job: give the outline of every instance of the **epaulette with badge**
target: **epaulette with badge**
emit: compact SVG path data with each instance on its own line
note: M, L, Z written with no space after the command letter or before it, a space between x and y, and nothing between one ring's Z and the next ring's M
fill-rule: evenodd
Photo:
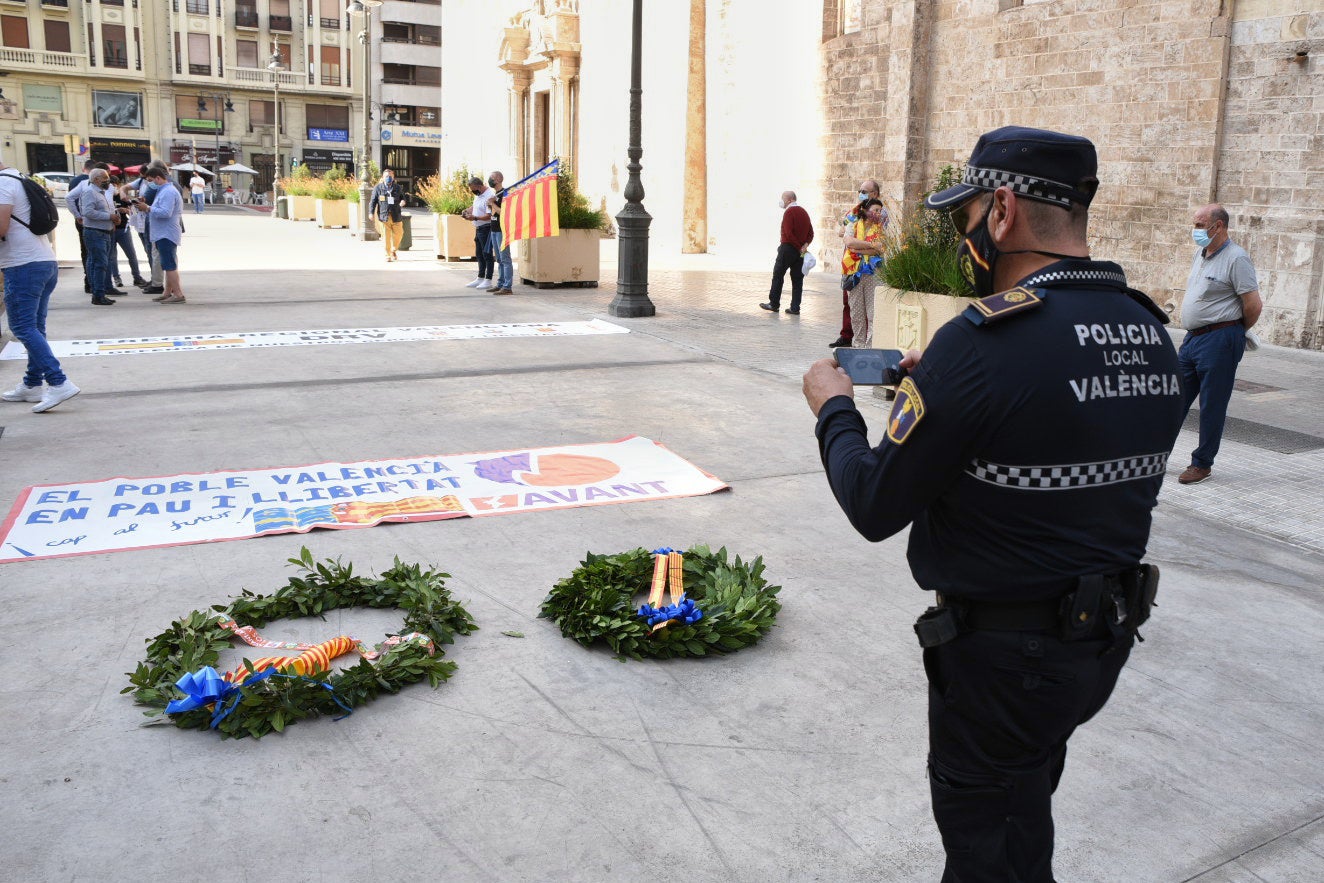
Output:
M977 326L989 325L1029 311L1041 305L1047 295L1047 291L1043 289L1030 289L1023 287L1018 287L974 301L970 307L963 311L962 316Z

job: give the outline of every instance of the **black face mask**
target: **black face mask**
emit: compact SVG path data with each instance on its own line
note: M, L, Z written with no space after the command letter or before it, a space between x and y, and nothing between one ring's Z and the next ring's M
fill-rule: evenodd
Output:
M976 228L964 238L957 252L958 262L963 278L970 287L975 297L982 298L994 294L994 277L997 258L1002 255L1034 253L1061 259L1088 259L1088 255L1082 256L1070 255L1033 249L1002 251L996 246L988 229L988 221L994 204L991 200Z

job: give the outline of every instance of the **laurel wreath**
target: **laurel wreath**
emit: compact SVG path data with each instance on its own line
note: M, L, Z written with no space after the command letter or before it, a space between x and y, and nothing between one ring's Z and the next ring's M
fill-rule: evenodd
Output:
M233 710L214 727L224 737L260 737L272 731L281 732L290 723L324 714L339 714L426 678L434 688L454 674L456 663L442 659L441 646L478 629L473 619L444 586L449 574L395 560L393 566L375 579L354 574L352 564L342 564L338 559L316 563L306 546L297 558L287 559L304 573L268 597L245 590L227 605L212 606L209 612L194 610L148 642L147 657L128 677L131 684L120 692L133 693L136 702L151 709L144 713L186 729L212 729L213 712L205 707L164 717L165 705L184 694L174 685L182 676L216 664L221 651L232 648L233 634L220 624L232 619L240 626L260 627L279 619L319 615L345 607L398 608L406 612L400 633L418 632L430 638L436 653L417 643L405 642L386 650L374 663L364 659L354 666L300 677L269 678L239 689L240 697ZM251 672L253 664L245 658L244 664Z
M555 585L541 605L539 617L550 619L560 627L562 635L588 647L601 640L622 659L666 658L735 652L753 644L770 629L781 606L776 596L782 587L771 585L763 578L764 565L761 556L746 564L738 556L729 562L725 547L713 552L702 544L684 552L684 596L702 609L702 618L693 623L677 622L655 631L639 613L640 597L648 593L654 565L652 553L641 548L613 555L588 554L578 568Z

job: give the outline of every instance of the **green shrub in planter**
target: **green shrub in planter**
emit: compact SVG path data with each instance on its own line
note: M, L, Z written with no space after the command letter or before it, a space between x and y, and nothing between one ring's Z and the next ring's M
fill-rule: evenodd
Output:
M889 235L884 257L885 261L880 278L885 285L899 290L967 297L972 295L959 269L957 253L962 237L957 233L945 213L924 209L922 197L902 227ZM948 165L943 167L930 193L945 189L960 182L963 169Z
M559 173L557 185L559 225L561 229L584 229L605 231L608 225L605 211L593 209L587 197L577 190L574 174L563 167Z
M473 174L467 166L460 166L444 179L437 175L428 177L418 184L416 188L417 196L437 215L458 215L465 209L471 206L474 198L468 183Z

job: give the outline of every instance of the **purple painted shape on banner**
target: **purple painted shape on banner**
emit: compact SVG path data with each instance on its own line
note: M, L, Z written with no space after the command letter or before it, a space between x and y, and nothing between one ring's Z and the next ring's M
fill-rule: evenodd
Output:
M512 474L516 471L527 472L531 470L531 456L528 452L501 457L477 461L473 461L475 475L480 478L500 483L523 484Z

